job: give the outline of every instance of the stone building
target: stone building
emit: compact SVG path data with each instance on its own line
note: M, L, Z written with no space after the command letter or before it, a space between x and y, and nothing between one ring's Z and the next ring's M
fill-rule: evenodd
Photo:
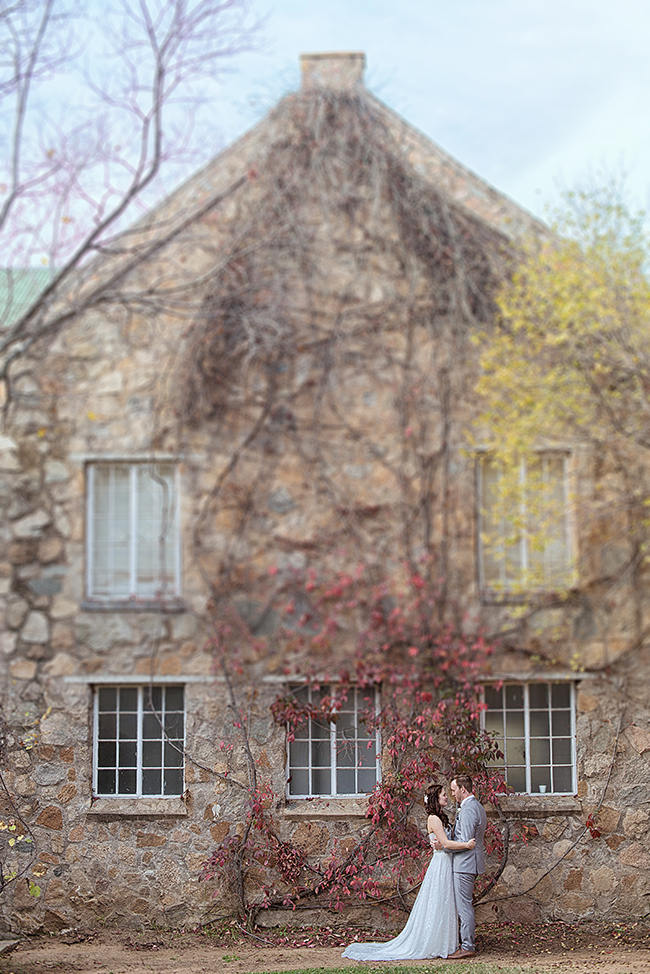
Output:
M554 591L558 578L612 553L580 504L591 489L589 456L566 443L539 457L563 504L552 544L540 555L522 548L508 564L493 557L480 540L489 509L492 471L485 455L470 448L476 357L471 332L493 320L492 291L519 234L546 232L532 218L405 123L364 88L361 53L303 56L302 88L184 185L109 252L78 272L59 302L80 311L38 339L11 365L0 457L2 485L2 710L6 724L3 776L11 798L3 820L18 816L34 841L11 847L6 868L30 867L5 888L1 908L8 929L39 930L102 923L187 923L220 913L219 880L201 883L198 874L214 846L241 830L243 799L226 778L246 773L228 758L229 685L218 665L219 630L233 610L265 647L252 666L251 743L257 765L283 797L277 813L286 835L316 858L363 828L367 797L381 771L373 739L354 731L373 759L337 769L334 749L318 759L319 733L309 725L292 749L269 710L280 688L300 679L306 664L290 641L275 639L284 603L291 602L290 619L307 613L304 577L361 559L378 573L398 575L405 560L434 558L445 616L475 630L512 631L486 677L486 726L505 739L507 775L514 792L502 801L506 816L529 827L529 844L516 846L494 893L501 914L512 918L640 916L648 912L648 787L647 642L638 639L639 610L647 622L647 578L640 611L623 576L606 613L595 590L575 601L541 600L521 624L521 567L537 557L542 590ZM349 652L349 633L330 651L339 658ZM601 837L584 832L590 813Z

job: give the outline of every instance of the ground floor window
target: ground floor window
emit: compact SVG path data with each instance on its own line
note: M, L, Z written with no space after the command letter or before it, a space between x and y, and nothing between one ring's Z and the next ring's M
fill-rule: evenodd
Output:
M507 682L502 685L485 686L485 699L484 726L497 740L504 757L493 765L503 770L509 785L518 793L539 793L574 794L576 789L575 726L575 688L571 682L541 682L521 683Z
M178 796L184 792L184 743L185 737L184 686L134 686L100 686L94 692L94 744L93 795L117 797Z
M379 707L379 688L351 688L341 695L331 686L315 689L305 684L291 688L297 702L309 710L310 715L296 727L293 740L288 743L288 797L303 798L319 796L359 796L372 791L380 776L379 753L379 732L372 726ZM335 702L333 712L320 711L324 698L332 698Z

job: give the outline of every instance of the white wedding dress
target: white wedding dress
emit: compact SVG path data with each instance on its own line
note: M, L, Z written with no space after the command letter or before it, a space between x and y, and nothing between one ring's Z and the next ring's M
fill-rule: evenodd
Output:
M458 919L455 902L452 874L452 855L439 849L433 855L405 927L394 939L381 943L353 943L341 954L345 958L367 961L387 961L447 957L458 948ZM430 843L434 837L430 835Z

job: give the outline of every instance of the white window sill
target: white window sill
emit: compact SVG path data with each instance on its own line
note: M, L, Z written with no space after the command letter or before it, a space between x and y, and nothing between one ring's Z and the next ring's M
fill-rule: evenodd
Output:
M178 597L172 597L165 600L143 598L139 599L119 598L101 600L89 599L84 599L80 605L80 610L94 612L98 611L111 612L152 612L179 613L185 611L185 605L182 599Z
M507 816L529 818L543 818L561 815L579 814L582 810L581 802L574 795L550 794L515 794L502 796L499 801L500 810Z
M335 818L339 819L352 818L365 818L368 806L368 797L342 797L336 796L334 797L300 798L292 798L287 800L283 810L283 817L289 820L310 819L322 819Z
M556 600L563 598L563 594L572 587L575 583L568 580L564 589L557 586L539 587L527 589L521 588L503 589L486 587L481 588L480 597L482 604L490 605L509 604L520 605L525 604L534 599L542 599L547 600L555 606Z
M186 817L188 813L187 807L181 797L170 798L156 797L126 799L118 798L102 797L93 799L86 810L86 815L102 817L112 816L121 817Z

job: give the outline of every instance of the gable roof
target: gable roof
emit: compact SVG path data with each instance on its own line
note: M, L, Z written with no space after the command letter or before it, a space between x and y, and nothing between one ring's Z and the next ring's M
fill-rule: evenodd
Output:
M545 234L549 232L544 223L457 160L370 92L362 82L366 56L360 52L334 52L301 55L302 85L300 91L287 94L263 119L223 150L176 189L133 229L149 239L154 226L171 234L182 213L185 226L189 214L202 214L212 201L219 199L258 174L256 168L293 105L310 92L330 92L334 96L347 94L362 99L386 128L395 143L402 146L405 160L419 177L431 184L452 203L497 232L513 240L528 234Z

